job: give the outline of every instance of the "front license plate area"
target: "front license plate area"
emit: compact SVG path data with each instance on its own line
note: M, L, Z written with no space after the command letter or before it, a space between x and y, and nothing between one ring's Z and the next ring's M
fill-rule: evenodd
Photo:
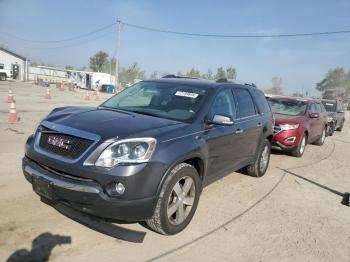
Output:
M32 186L33 184L33 190L39 195L49 199L53 199L53 184L46 180L42 178L34 178L33 181Z

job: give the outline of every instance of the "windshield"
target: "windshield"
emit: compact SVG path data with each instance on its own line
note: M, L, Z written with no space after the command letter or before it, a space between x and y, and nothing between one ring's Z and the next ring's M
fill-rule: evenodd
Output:
M330 102L322 101L322 103L324 106L327 112L334 112L338 111L336 109L336 103Z
M270 97L269 102L271 109L274 114L278 114L290 116L299 116L304 115L306 110L307 104L305 101L290 100L276 99L271 99Z
M100 106L104 107L139 113L142 114L165 118L182 121L189 121L198 111L206 95L206 90L202 88L182 85L175 83L145 82L139 82L120 93L114 96Z

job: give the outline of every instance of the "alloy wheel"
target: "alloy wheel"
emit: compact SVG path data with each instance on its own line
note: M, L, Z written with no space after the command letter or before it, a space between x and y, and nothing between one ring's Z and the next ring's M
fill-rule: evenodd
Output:
M261 154L260 165L260 171L263 173L267 167L268 162L269 158L269 149L268 145L265 145L263 150Z
M301 156L304 152L306 145L306 139L304 135L302 138L302 139L300 147L300 154Z
M167 211L167 216L171 224L176 225L183 223L189 214L191 210L194 203L196 191L194 180L190 176L185 176L176 182L173 188L168 200Z

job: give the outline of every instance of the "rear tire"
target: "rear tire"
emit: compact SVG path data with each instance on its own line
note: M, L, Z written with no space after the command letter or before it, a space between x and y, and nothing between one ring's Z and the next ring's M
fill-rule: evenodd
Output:
M331 123L333 124L329 124L327 127L327 135L329 136L333 136L335 129L336 123Z
M298 146L294 149L291 152L291 154L295 157L302 157L303 153L304 154L307 143L307 137L305 133L304 133L299 142Z
M257 157L253 164L250 165L246 167L246 168L248 175L256 177L262 177L266 172L269 164L271 149L271 145L268 139L265 139L259 150Z
M326 137L326 128L324 128L322 132L321 137L316 140L314 144L317 145L322 146L324 144Z
M6 75L4 74L0 74L0 79L1 81L5 81L6 79Z
M153 230L161 234L168 235L176 234L185 229L192 219L198 205L200 193L201 193L201 181L198 172L193 166L186 163L181 163L173 168L163 184L159 198L152 218L146 220L147 225Z

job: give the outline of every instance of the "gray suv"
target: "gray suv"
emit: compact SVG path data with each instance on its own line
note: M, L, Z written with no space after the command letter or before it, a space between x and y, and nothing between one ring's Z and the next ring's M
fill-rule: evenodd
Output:
M268 167L270 156L270 142L273 136L272 128L273 116L263 93L254 86L236 84L223 79L215 81L188 79L171 75L159 80L142 81L114 96L96 108L90 107L66 107L54 109L40 124L35 133L28 138L23 163L23 171L26 178L32 185L35 192L42 198L43 202L53 205L59 203L89 215L102 218L129 221L145 221L151 229L162 234L176 234L186 227L194 215L203 187L233 171L244 168L249 175L259 177L264 175Z

